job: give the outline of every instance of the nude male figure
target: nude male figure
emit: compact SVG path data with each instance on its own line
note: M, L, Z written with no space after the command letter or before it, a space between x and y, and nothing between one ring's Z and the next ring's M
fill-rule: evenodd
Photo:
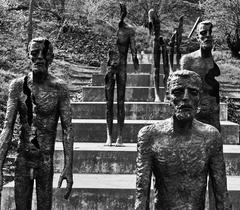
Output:
M124 22L124 18L126 17L127 13L126 7L124 4L120 4L121 10L121 19L119 23L119 28L117 34L117 38L115 48L109 51L109 58L108 65L109 67L105 76L105 85L106 107L107 133L107 139L105 145L108 146L112 146L113 119L113 111L114 91L115 81L117 84L117 117L118 125L117 132L118 134L115 146L123 146L123 139L122 139L124 123L125 115L125 109L124 105L125 99L125 94L127 75L127 60L128 50L130 47L133 62L135 70L137 71L139 67L139 63L138 61L135 40L135 32L133 28Z
M166 48L166 41L160 35L160 19L158 13L155 9L150 9L148 13L148 22L150 35L154 36L153 37L153 51L154 71L154 83L155 99L156 103L161 101L160 94L160 87L159 89L160 84L160 80L159 76L160 72L160 63L161 55L162 53L163 64L164 76L163 81L165 89L166 89L166 85L169 74L168 53L167 49Z
M45 38L35 38L30 43L28 49L29 56L31 63L31 72L27 75L13 80L10 85L7 106L7 110L3 130L0 136L0 159L1 189L2 191L2 169L12 137L14 125L17 114L19 114L21 127L20 142L16 161L15 178L15 201L17 210L31 210L32 197L34 178L36 181L37 205L37 210L50 210L52 206L52 197L53 167L53 159L54 149L58 120L60 118L62 127L64 154L65 162L64 168L59 180L59 187L61 187L62 181L66 178L67 184L65 198L69 197L72 187L73 182L72 171L73 147L70 101L68 90L66 86L63 82L52 75L48 72L48 68L54 57L52 44Z
M153 174L155 178L154 187L155 197L155 201L154 205L156 210L171 210L175 209L182 210L204 210L205 206L205 195L207 184L207 176L210 176L214 185L213 190L216 197L216 204L217 210L226 210L231 209L228 196L226 181L225 165L223 155L223 145L219 131L214 127L196 120L195 117L199 103L201 87L202 85L200 76L193 71L183 70L178 70L171 74L168 81L168 91L170 102L173 107L174 112L172 117L154 124L144 127L139 131L137 147L137 166L136 197L135 210L149 210L151 178Z
M200 43L200 49L194 52L187 54L182 57L180 61L181 69L187 69L195 72L199 74L202 80L203 84L203 91L201 94L201 99L199 108L199 112L196 116L197 119L202 122L207 123L216 127L220 132L219 108L219 84L215 78L215 77L220 75L220 70L216 63L214 62L212 54L213 41L212 34L212 30L213 24L209 21L203 21L198 24L197 30L199 45Z

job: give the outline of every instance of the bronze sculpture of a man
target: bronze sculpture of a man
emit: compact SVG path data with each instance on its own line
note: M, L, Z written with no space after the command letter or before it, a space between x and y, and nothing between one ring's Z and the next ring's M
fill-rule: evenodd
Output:
M117 84L117 118L118 122L116 146L121 146L124 144L122 139L125 115L125 107L124 109L125 95L126 84L127 74L127 61L128 49L131 49L132 58L135 70L137 71L139 67L139 63L138 61L135 40L135 32L133 28L129 25L124 22L124 18L126 17L127 13L125 4L120 3L121 11L121 19L119 23L119 28L117 34L117 38L116 43L114 49L109 51L108 69L105 76L105 85L106 107L107 133L107 138L106 143L107 147L112 145L113 121L113 111L114 91L115 81Z
M218 66L214 61L212 54L213 41L212 34L212 30L213 24L209 21L203 21L198 24L197 30L199 45L200 43L200 49L191 53L187 54L182 57L180 61L181 69L187 69L195 72L199 74L202 80L203 84L203 91L201 94L201 99L199 108L200 108L196 118L200 121L215 126L220 132L219 105L220 101L219 92L219 84L215 77L220 75L220 70Z
M52 44L48 39L39 37L32 40L29 44L28 51L31 64L31 72L27 75L13 80L10 85L7 106L7 110L3 130L0 136L0 158L1 190L2 188L2 169L12 137L15 121L18 113L19 114L21 129L20 140L16 162L15 177L15 201L17 210L31 210L32 197L34 178L36 181L37 205L37 210L50 210L52 206L52 199L53 165L53 159L54 149L58 120L60 117L62 128L64 153L65 163L63 171L59 179L59 187L61 187L62 181L66 178L67 184L65 198L69 197L72 188L73 180L72 171L73 149L73 144L70 101L69 93L66 85L60 80L48 72L48 68L54 57Z
M159 77L160 71L160 64L161 52L162 54L163 66L164 76L163 81L165 89L166 89L167 77L168 79L169 73L169 68L168 53L166 45L167 45L165 40L160 35L160 18L156 9L150 9L148 13L148 24L150 35L153 35L153 53L154 73L154 83L155 99L156 103L161 101L160 94L160 87L159 89L160 83Z
M194 210L204 210L205 202L205 195L207 184L207 175L211 177L213 184L213 190L216 196L216 206L218 210L226 210L231 209L228 196L226 181L225 165L223 155L223 145L219 131L215 127L201 122L194 118L198 108L202 84L200 76L193 71L183 70L178 70L171 74L168 81L168 92L171 106L173 106L174 113L172 117L154 124L144 127L139 131L137 147L137 182L135 210L149 210L151 178L153 173L155 179L154 183L155 201L155 210L189 209Z

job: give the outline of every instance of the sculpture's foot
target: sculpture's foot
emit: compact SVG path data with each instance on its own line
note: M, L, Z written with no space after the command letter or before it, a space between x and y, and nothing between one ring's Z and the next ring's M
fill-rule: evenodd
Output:
M118 137L115 145L117 147L124 147L122 139L122 137Z
M155 102L161 102L160 97L157 95L155 95Z
M112 140L109 138L107 138L106 143L105 142L104 146L114 146L112 144Z

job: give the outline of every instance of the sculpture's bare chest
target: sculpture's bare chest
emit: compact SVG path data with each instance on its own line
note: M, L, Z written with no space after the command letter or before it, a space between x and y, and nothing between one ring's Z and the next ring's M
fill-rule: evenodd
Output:
M31 93L31 102L33 107L33 111L35 114L46 115L51 115L55 113L57 109L57 107L59 100L59 91L56 89L52 87L33 87ZM28 101L30 96L25 94L26 93L22 92L20 98L20 103L23 110L28 110L29 108L29 104L26 102Z
M194 140L192 139L186 141L180 137L177 139L172 139L166 136L164 141L163 137L160 142L156 139L154 143L152 148L154 153L154 157L156 164L155 166L161 171L164 175L169 176L179 173L188 173L194 175L202 172L206 169L209 157L207 147L201 138L197 136L193 136Z

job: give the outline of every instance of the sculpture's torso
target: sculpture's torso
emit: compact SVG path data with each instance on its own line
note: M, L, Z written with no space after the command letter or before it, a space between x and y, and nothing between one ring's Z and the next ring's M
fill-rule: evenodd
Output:
M56 130L59 116L59 103L61 98L61 94L63 94L63 90L57 79L51 76L51 77L45 85L34 86L34 91L31 90L33 89L32 82L28 78L28 86L31 91L34 98L33 108L31 109L26 103L28 96L24 93L23 89L24 77L16 80L15 83L15 99L17 101L18 111L20 117L21 131L20 139L19 152L21 152L26 149L26 144L28 144L32 135L36 135L39 146L41 151L49 152L53 153L56 134ZM29 124L28 118L32 116L33 120L32 124ZM33 125L36 129L36 133L33 133Z
M133 28L125 24L124 26L119 28L117 35L117 48L119 52L119 63L122 64L126 65L127 64L127 60L128 50L130 46L131 42L130 38L134 37L134 33L135 33Z
M145 131L147 132L147 136L145 144L149 147L144 149L153 155L151 155L152 161L152 169L155 179L154 183L155 195L155 208L158 210L170 210L174 209L189 210L204 210L205 194L207 182L208 166L212 147L213 149L214 144L211 139L213 139L210 135L211 126L204 124L198 121L194 121L192 130L190 136L183 136L174 134L172 130L172 124L171 119L169 119L150 126ZM142 133L140 135L144 136L146 134Z
M220 130L219 113L219 102L220 98L219 95L219 83L215 78L215 77L220 75L220 71L218 67L214 61L212 57L207 57L205 58L201 56L200 50L199 50L192 53L184 55L181 59L181 69L184 69L193 71L199 74L202 80L203 86L201 95L200 108L200 113L197 114L196 118L201 121L212 125L216 127Z

